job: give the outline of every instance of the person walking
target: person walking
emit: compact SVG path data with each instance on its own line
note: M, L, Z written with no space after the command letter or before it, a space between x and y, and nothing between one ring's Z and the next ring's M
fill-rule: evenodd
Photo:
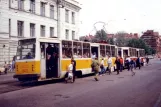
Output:
M91 67L92 69L95 74L94 79L97 81L99 81L98 77L99 73L99 67L100 65L98 61L97 62L97 58L93 59L92 62Z
M140 60L139 56L136 61L136 66L140 68L139 69L141 68Z
M68 67L67 71L65 75L65 81L67 84L67 82L70 78L72 83L73 81L73 67L74 63L72 59L71 62Z
M5 61L4 68L4 70L5 68L4 73L7 74L8 66L6 62Z
M130 70L130 64L131 60L129 55L126 59L126 60L128 71Z
M117 56L115 62L117 69L117 76L119 74L120 68L120 60Z
M123 59L124 58L120 57L120 72L122 72L123 68Z
M132 73L132 76L136 75L135 74L134 70L133 72L134 66L134 61L132 59L130 62L130 69Z
M148 67L149 60L148 55L146 58L146 63Z
M15 68L15 64L16 58L14 55L11 66L11 71L14 72Z
M112 61L112 59L110 55L108 57L108 66L109 76L111 73Z

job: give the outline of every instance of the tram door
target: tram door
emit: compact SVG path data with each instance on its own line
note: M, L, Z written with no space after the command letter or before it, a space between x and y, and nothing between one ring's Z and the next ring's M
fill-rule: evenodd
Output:
M98 47L92 46L91 47L91 51L92 55L96 55L97 58L99 58L98 49L99 51Z
M47 43L48 47L47 45L46 52L46 77L49 78L57 78L58 77L58 73L59 69L58 70L59 66L59 61L60 63L59 58L59 44L57 43Z
M56 78L58 77L59 65L59 61L60 63L59 58L59 44L55 43L42 43L40 44L41 52L41 73L42 77L47 78Z
M45 48L46 49L45 43L40 43L40 66L41 76L42 78L46 78L46 56L45 58L46 54Z
M139 57L139 51L137 51L137 57Z
M123 57L122 54L121 50L122 52L121 48L118 48L118 55L121 57Z

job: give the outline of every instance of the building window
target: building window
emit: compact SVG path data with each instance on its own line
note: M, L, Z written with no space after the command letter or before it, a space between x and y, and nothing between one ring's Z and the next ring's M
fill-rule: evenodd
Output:
M50 37L54 37L54 27L50 27Z
M24 22L23 21L19 21L17 22L18 32L18 37L23 37L24 35Z
M35 13L35 0L30 0L30 11L31 13Z
M30 37L35 37L35 24L31 23L30 24Z
M43 2L41 2L41 8L40 6L41 10L41 16L45 16L45 3Z
M65 20L68 24L69 22L69 10L66 9L65 12Z
M54 6L52 5L50 5L50 18L54 19Z
M45 37L45 26L41 25L40 27L40 31L41 37Z
M72 31L72 40L76 39L75 38L75 31Z
M68 41L69 37L69 30L67 28L65 32L66 34L66 38Z
M75 24L75 14L76 13L72 12L72 24Z
M18 9L20 10L24 10L24 0L18 0Z

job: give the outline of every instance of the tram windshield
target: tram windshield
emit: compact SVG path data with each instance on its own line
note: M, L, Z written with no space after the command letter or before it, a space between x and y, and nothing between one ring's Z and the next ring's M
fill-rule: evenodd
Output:
M35 50L36 46L35 48L36 44L35 46L36 40L37 39L27 39L23 40L19 40L18 44L17 53L17 58L18 60L29 59L34 59L35 57Z

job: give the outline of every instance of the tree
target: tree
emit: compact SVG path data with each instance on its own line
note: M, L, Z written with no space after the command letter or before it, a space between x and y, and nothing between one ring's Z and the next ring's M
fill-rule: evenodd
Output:
M131 39L129 40L128 41L127 46L136 48L140 48L144 49L146 46L145 42L141 39Z
M95 35L95 39L99 40L97 41L102 41L107 40L107 33L102 29L98 31L97 31Z
M112 45L116 44L114 43L114 39L112 38L111 38L109 40L108 38L108 43Z
M122 46L120 47L124 46L127 46L127 42L128 42L126 38L125 40L126 33L122 31L119 32L115 34L116 39L115 44L118 46Z
M157 53L156 52L156 51L150 47L141 39L130 39L128 42L127 46L129 47L140 48L145 50L145 53L149 55Z
M156 54L156 50L152 49L152 53L153 55Z

